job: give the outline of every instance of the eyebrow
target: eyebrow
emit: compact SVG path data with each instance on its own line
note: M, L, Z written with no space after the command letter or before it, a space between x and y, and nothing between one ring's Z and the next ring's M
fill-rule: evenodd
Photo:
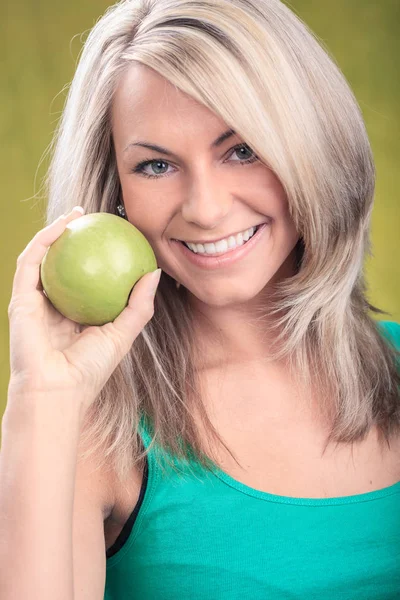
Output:
M162 154L176 158L179 158L174 153L163 147L143 141L131 143L124 149L125 153L130 147L137 146L149 149ZM216 148L223 144L229 138L236 134L236 133L233 129L229 129L222 134L211 144L210 149Z

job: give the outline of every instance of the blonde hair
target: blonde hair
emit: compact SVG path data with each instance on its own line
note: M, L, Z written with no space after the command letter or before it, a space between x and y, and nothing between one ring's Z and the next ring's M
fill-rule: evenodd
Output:
M276 284L270 295L267 320L267 309L254 317L272 331L277 346L270 351L273 359L287 359L292 370L316 397L331 426L327 442L350 443L363 439L374 424L387 440L400 429L399 374L396 369L396 350L384 340L370 313L388 314L367 302L363 265L366 254L372 254L369 233L375 181L373 157L360 109L342 73L305 24L279 0L126 0L111 6L90 32L84 46L52 146L53 154L47 180L48 201L47 223L79 203L89 212L108 211L114 214L121 195L112 138L110 108L120 75L135 61L147 66L221 117L276 174L286 191L290 213L299 234L296 274ZM202 401L200 379L194 367L193 319L184 288L177 290L172 279L163 272L155 303L155 314L121 362L86 415L81 458L102 449L104 461L110 461L121 481L145 455L138 436L139 415L146 415L152 422L153 441L168 454L185 461L193 457L206 469L219 461L208 453L196 427L195 414L201 418L210 441L217 440L227 448L210 421Z

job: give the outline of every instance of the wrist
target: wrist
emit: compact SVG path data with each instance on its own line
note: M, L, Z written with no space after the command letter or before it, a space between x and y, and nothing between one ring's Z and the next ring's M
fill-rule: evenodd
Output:
M57 427L59 423L67 427L80 427L83 419L83 407L82 403L76 400L76 394L70 391L62 390L55 390L52 392L35 390L27 388L13 388L10 384L7 403L3 418L3 427L15 429L30 428L37 426L40 427L47 425Z

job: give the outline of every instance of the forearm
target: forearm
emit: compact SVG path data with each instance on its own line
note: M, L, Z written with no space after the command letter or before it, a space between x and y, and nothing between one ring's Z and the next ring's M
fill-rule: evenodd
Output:
M72 544L74 492L77 452L81 419L80 413L69 399L10 398L2 424L2 445L0 455L0 597L5 600L73 600L73 553Z

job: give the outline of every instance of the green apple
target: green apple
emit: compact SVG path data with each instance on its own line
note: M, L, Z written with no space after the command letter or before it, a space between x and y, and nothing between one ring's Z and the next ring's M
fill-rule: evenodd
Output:
M82 325L101 325L113 321L127 305L131 290L138 280L147 273L157 269L157 262L151 246L143 234L128 221L118 216L105 212L84 215L70 222L63 233L48 249L41 265L41 280L46 295L55 308L66 317Z

